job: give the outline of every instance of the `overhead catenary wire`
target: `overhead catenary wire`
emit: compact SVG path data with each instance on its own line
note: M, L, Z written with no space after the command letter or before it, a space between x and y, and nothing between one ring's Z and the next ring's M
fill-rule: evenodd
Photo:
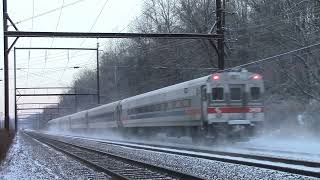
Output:
M61 60L65 60L66 53L64 50L63 53L58 53L56 54L60 54L55 56L49 56L48 54L50 53L47 53L47 57L45 55L40 57L41 56L37 56L40 58L32 58L33 65L39 65L43 63L43 59L46 58L48 64L49 63L56 62ZM88 55L93 53L91 52L84 52L82 51L82 53L78 53L78 54L72 57L69 58L73 58L78 57L80 56L83 56ZM27 63L21 63L18 65L27 65ZM21 60L26 60L24 59L18 59ZM81 52L81 51L77 51L80 52Z
M110 0L105 0L105 1L101 9L95 19L91 27L90 28L89 32L91 32L95 26L98 21L98 20L100 17L104 9L109 1ZM82 47L82 46L86 40L85 38L80 44L80 47ZM64 71L63 71L60 77L60 79L62 79L64 74ZM70 57L73 58L73 57L74 56ZM74 55L76 55L75 53ZM68 66L68 63L67 64Z
M52 13L61 9L60 5L59 7L43 12L36 15L34 15L32 16L19 21L15 22L15 24L18 24L26 22L31 20L34 19L41 17L48 14ZM79 3L83 1L86 1L84 0L78 0L73 2L72 2L63 6L63 8L69 7Z
M65 81L64 80L60 81L57 79L49 77L46 77L46 79L50 79L54 81L58 82L59 85L64 86L68 86L69 82ZM82 89L86 90L97 91L95 88L79 87L76 88L78 89ZM43 78L40 73L30 73L31 75L39 78L43 79ZM21 70L22 71L26 72L27 71Z
M258 25L254 25L241 28L239 28L235 31L239 31L249 29L262 28L266 26L274 26L282 24L283 22L292 21L292 19L281 19L281 16L274 16L276 17L272 17L260 18L258 22L254 22L257 23L262 23ZM306 14L304 12L306 11L303 9L290 13L289 13L285 15L300 13L304 13L303 15L298 15L294 17L290 17L293 18L297 18L306 17L310 14ZM320 10L320 7L316 8L315 8L313 12L311 12L309 13L318 14ZM268 21L272 21L272 23L264 24L265 23L270 22ZM277 22L278 21L280 22Z
M219 72L228 71L241 68L260 63L263 63L271 61L278 61L281 59L277 59L280 57L291 54L297 52L312 48L318 46L320 46L320 42L313 44L296 49L279 54L271 56L264 58L258 60L252 61L248 63L243 64L229 68L228 68L224 70L219 71Z
M30 60L31 53L29 49L28 54L28 67L27 78L26 83L28 87L29 74ZM34 17L35 7L35 0L32 0L32 17ZM31 23L31 30L35 29L34 28L34 18L30 19L32 20ZM32 45L32 38L30 38L30 42L29 47L33 46Z
M275 29L278 30L282 30L288 28L286 25L288 24L286 23L294 23L292 19L290 20L280 20L280 22L268 24L262 25L260 25L256 27L251 27L255 29L259 28L263 28L263 30L267 29L268 30L270 28L276 26ZM226 30L232 33L233 32L240 32L243 30L241 29L246 30L250 29L250 27L246 27L246 28L239 29L239 28L235 30ZM252 34L252 36L260 36L269 33L268 31L264 32L256 33ZM246 34L242 35L234 35L238 38L245 37L248 35ZM306 22L306 24L312 24L312 22ZM315 20L319 19L319 17L317 18L313 18L313 20ZM319 11L315 14L319 14L320 13L320 9ZM298 17L296 18L300 18L302 17ZM245 31L244 33L246 33Z
M62 3L59 14L56 26L55 31L56 33L58 30L58 29L61 17L63 8L64 6L65 1L63 0L62 1ZM50 49L53 45L54 41L54 37L53 36L52 41L50 47Z

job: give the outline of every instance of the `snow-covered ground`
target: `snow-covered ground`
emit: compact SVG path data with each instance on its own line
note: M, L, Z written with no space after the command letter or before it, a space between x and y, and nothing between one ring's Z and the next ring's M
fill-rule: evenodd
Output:
M21 133L18 133L14 140L12 147L11 147L5 160L1 163L0 168L0 179L7 180L17 180L24 179L22 180L55 179L109 179L105 174L97 172L84 166L80 163L45 145L33 139L28 136Z
M300 135L298 131L295 135L287 136L285 134L278 132L271 133L265 134L259 137L254 138L247 142L237 143L229 148L229 150L239 150L248 151L250 148L250 151L255 152L265 153L267 155L273 155L292 158L296 159L300 159L320 162L320 140L312 136L308 136L301 134Z
M274 150L279 150L297 152L301 152L313 154L320 154L320 143L319 139L314 139L316 138L302 136L288 137L282 136L271 135L267 136L263 136L256 138L253 139L248 142L244 143L240 143L240 144L245 145L252 147L262 148Z
M243 165L236 164L193 157L186 156L176 155L169 153L157 152L148 150L144 150L115 145L96 143L94 139L94 141L90 141L84 142L84 139L80 139L60 137L56 137L57 139L68 142L70 141L73 143L78 143L87 147L110 153L119 155L133 159L142 161L164 167L170 168L204 177L208 179L276 179L317 179L312 177L303 176L267 169Z

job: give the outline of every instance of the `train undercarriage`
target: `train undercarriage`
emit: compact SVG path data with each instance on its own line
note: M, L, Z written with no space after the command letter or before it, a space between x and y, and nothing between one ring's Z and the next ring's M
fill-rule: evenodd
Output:
M187 137L191 138L193 143L200 144L206 142L230 142L245 141L254 136L258 133L262 123L256 124L250 124L230 125L226 123L220 123L218 124L212 125L201 127L202 126L179 127L138 127L122 128L121 133L124 138L139 138L147 140L151 140L159 134L163 134L167 137L174 137L176 138Z

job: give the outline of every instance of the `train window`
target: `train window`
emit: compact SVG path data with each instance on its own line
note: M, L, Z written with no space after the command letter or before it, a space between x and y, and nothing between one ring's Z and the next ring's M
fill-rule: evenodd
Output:
M176 101L172 101L171 104L172 107L170 108L175 109L176 107Z
M260 88L258 87L251 87L251 99L254 100L258 100L260 97Z
M215 100L223 100L224 98L224 89L221 87L217 87L219 88L212 88L212 99Z
M156 105L153 105L153 113L155 111L159 111L158 108L158 104L154 104Z
M230 96L231 100L241 100L242 93L241 92L241 88L230 88Z
M150 105L149 108L148 112L154 112L156 108L155 105Z
M176 101L176 108L183 108L183 104L182 100L178 100L180 101Z
M166 103L162 103L161 106L161 110L164 111L167 109L167 104Z
M157 104L156 107L156 111L161 111L161 104Z
M168 102L167 110L168 109L169 110L174 108L174 106L173 102Z
M202 87L201 92L202 100L205 101L207 100L207 92L205 87Z
M186 99L187 100L183 100L183 107L190 107L191 105L191 104L190 100Z

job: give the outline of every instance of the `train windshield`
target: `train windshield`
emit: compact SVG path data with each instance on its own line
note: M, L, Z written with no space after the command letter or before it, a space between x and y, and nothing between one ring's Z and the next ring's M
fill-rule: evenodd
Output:
M252 101L253 100L259 100L260 98L260 93L261 95L260 90L260 88L258 87L251 87L250 92Z
M212 100L216 100L214 101L219 100L217 101L221 100L220 101L224 99L224 89L222 87L218 87L216 88L212 88Z
M240 87L232 87L234 88L230 88L230 99L233 100L241 100L242 98L242 92Z

